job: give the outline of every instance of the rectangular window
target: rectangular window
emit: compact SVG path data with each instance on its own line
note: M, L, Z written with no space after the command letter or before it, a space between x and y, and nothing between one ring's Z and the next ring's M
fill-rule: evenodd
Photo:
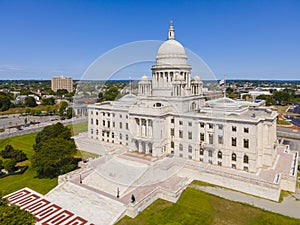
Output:
M188 122L188 126L192 126L192 122Z
M213 144L213 134L209 134L209 144Z
M107 134L107 137L109 137L109 132L105 133Z
M98 112L96 112L96 115L98 115Z
M222 135L218 135L218 142L219 144L223 144L223 136Z
M218 166L222 166L222 162L218 161Z
M183 138L183 131L181 130L179 130L179 138Z
M212 164L212 160L208 160L209 164Z
M113 113L112 116L115 117L115 113Z
M119 123L119 128L122 129L122 122Z
M113 122L113 127L115 127L115 122Z
M249 133L249 128L248 127L244 127L244 133Z
M200 141L204 142L204 133L200 133Z
M179 125L183 125L183 121L180 120L179 123Z
M238 131L237 130L236 126L232 126L232 131L234 132Z
M232 168L235 169L236 169L236 164L232 164Z
M213 128L213 124L209 123L209 129L212 129Z
M203 158L199 158L199 161L202 162L203 162Z
M107 127L110 128L110 121L107 121Z
M174 148L174 142L172 140L171 144L171 148Z
M126 133L126 139L128 142L128 135Z
M103 120L103 126L105 126L105 120Z
M105 136L105 132L103 130L102 132L102 136L104 137Z
M101 113L104 115L102 116L105 116L105 112Z
M248 167L246 166L244 166L244 171L248 172Z
M209 150L208 152L208 156L211 157L213 156L213 154L212 150Z
M200 122L200 127L203 128L204 128L204 122Z
M93 111L91 111L91 115L93 115Z
M91 124L93 124L93 119L91 119Z
M171 128L171 136L174 136L174 128Z
M223 125L222 124L218 124L218 128L219 130L223 130Z
M245 148L249 148L249 139L244 139L244 145L243 143L244 147Z
M128 123L126 123L126 127L127 131L129 128L128 127Z
M171 118L171 123L174 123L174 118Z
M180 152L179 157L183 157L183 154L181 153Z
M96 119L96 125L98 125L98 119Z
M192 159L192 156L190 155L187 157L190 159Z
M192 132L188 132L188 139L192 139Z
M232 146L236 146L236 137L232 137Z
M120 114L120 118L122 118L122 114Z
M128 119L128 115L126 115L126 119Z

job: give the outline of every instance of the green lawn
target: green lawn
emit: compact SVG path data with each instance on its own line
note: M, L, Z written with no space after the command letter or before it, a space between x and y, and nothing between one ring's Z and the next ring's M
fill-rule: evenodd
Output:
M11 144L15 149L19 149L25 152L29 159L21 164L30 166L26 172L21 175L14 175L3 178L0 179L0 191L6 194L13 192L24 187L28 187L42 194L46 194L48 192L57 185L57 178L53 179L42 179L36 178L36 174L35 170L31 167L31 163L30 161L34 153L32 146L35 142L36 133L4 139L0 139L0 150L4 149L7 144Z
M88 129L88 123L86 122L84 122L82 123L69 125L68 128L70 128L73 136L76 135L77 135L82 132L86 132Z
M270 212L244 204L230 201L204 192L193 188L189 187L183 193L177 203L173 203L160 199L156 201L135 218L133 219L126 216L116 224L120 225L139 224L139 225L158 224L173 224L171 225L182 224L225 225L260 225L268 224L271 225L283 225L281 224L290 225L300 225L300 220L298 220Z

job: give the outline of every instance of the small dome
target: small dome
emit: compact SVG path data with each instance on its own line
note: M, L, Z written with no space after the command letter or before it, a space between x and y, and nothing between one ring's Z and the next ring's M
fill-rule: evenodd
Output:
M196 81L200 81L200 77L197 75L195 76L194 77L195 82Z
M137 97L135 95L131 94L128 94L119 99L119 101L124 102L133 102L137 101Z
M141 81L148 81L148 78L146 74L145 73L141 79Z

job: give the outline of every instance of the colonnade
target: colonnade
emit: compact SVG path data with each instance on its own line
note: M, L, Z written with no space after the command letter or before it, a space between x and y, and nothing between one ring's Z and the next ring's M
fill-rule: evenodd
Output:
M153 127L152 120L148 119L136 118L136 122L137 124L136 129L136 133L137 137L143 137L152 138L153 134Z

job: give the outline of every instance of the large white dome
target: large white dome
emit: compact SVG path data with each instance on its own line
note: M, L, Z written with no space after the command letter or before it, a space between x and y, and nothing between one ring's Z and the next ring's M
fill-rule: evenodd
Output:
M164 42L160 47L157 54L156 60L156 64L159 65L186 65L187 63L187 58L185 50L181 43L177 42L179 41L173 40L172 39Z
M187 63L187 58L185 50L181 43L175 40L175 34L174 29L171 21L170 26L170 27L168 31L168 40L163 43L160 47L157 54L156 61L156 65L186 65Z

